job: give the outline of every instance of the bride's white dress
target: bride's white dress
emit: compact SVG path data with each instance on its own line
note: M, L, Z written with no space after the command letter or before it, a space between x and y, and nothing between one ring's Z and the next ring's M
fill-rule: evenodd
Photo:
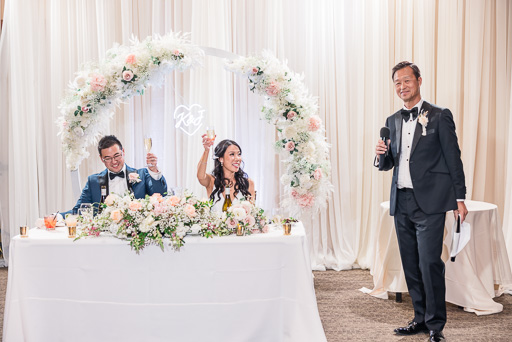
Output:
M216 201L213 206L212 205L211 211L216 212L222 212L222 208L224 203L224 195L222 195L220 200ZM235 198L231 192L230 195L232 202L241 200L243 197L239 191L236 196ZM215 195L215 200L217 200L217 195Z

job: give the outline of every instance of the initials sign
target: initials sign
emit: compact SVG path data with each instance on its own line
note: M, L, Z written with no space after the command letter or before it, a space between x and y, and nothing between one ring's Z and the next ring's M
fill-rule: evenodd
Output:
M176 108L174 112L174 118L176 122L175 127L180 129L184 132L190 136L194 135L202 125L204 114L206 110L202 108L202 106L198 104L194 104L189 107L185 105L181 105Z

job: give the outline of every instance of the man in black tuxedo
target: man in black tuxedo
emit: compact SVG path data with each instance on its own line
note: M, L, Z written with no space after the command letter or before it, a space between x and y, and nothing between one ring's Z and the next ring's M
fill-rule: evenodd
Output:
M429 342L445 340L442 332L446 322L444 263L441 258L446 212L451 210L464 221L467 211L464 201L466 192L465 179L453 118L449 109L439 107L423 100L419 92L422 80L418 66L409 62L401 62L392 69L392 77L397 95L403 100L405 107L387 118L386 125L390 131L390 139L386 142L379 140L376 149L376 157L374 165L383 171L393 169L390 199L390 215L394 216L395 225L403 267L408 288L413 304L415 314L414 319L405 326L394 330L397 335L410 335L422 332L430 332Z

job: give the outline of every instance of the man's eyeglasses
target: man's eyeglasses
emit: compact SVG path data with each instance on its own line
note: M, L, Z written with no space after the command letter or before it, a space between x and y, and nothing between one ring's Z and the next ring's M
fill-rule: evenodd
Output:
M111 163L113 160L118 161L120 160L123 155L122 153L118 153L116 154L112 157L106 157L102 159L103 161L103 162L107 163Z

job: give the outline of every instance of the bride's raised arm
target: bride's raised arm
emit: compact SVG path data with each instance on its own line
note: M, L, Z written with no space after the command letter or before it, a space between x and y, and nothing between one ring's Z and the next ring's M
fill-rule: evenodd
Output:
M197 169L197 177L200 184L204 186L208 189L213 181L213 176L207 174L206 171L207 164L210 147L213 145L213 140L207 138L206 134L202 135L202 142L204 147L204 151L198 164Z

